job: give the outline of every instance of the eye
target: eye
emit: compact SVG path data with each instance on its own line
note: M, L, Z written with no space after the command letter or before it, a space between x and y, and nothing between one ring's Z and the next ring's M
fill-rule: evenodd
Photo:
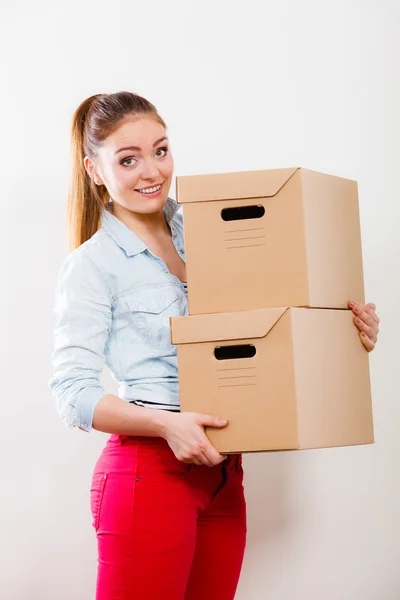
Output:
M121 163L121 165L129 167L134 165L137 161L138 160L132 157L131 157L124 159ZM129 164L125 164L129 161L135 161L135 163Z
M161 147L157 150L156 155L158 155L162 158L163 157L167 155L168 151L168 147ZM164 152L164 153L161 157L159 154L159 152Z

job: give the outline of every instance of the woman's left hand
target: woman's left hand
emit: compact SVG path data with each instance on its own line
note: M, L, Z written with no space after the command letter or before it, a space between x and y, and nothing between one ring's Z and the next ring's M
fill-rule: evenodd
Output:
M350 300L349 299L348 305L352 310L355 315L353 319L355 325L360 331L360 338L368 352L372 351L375 347L378 337L380 320L376 313L376 307L374 303L363 304Z

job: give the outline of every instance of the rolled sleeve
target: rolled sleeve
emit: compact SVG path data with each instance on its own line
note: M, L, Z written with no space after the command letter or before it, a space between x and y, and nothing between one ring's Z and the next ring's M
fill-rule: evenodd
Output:
M92 428L93 415L97 403L107 392L100 384L100 378L105 362L105 350L112 320L111 294L100 272L87 253L78 248L67 257L60 270L56 287L54 312L56 316L56 323L54 329L54 347L51 357L53 374L48 383L53 395L57 409L68 429L77 427L89 432Z

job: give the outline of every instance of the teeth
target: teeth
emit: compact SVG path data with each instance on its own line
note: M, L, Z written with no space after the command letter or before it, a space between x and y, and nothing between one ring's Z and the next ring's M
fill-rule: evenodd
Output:
M159 185L157 186L152 188L148 188L139 190L140 193L149 194L153 193L161 189L161 185Z

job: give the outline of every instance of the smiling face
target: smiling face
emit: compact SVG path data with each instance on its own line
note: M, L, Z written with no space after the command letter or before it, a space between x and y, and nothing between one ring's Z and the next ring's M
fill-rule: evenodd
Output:
M92 160L86 156L84 160L85 168L95 182L105 185L110 196L114 202L125 208L134 212L147 215L160 212L164 206L171 186L174 164L168 145L165 128L152 115L142 115L128 118L111 134L104 141L99 148L96 158Z

